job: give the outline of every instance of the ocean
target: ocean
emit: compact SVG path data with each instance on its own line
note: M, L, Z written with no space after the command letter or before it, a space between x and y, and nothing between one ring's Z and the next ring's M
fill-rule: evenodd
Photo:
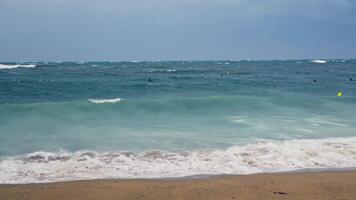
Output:
M13 183L35 183L93 179L170 178L200 175L245 174L311 169L336 169L356 167L356 60L330 60L217 61L87 62L42 62L0 63L0 184Z

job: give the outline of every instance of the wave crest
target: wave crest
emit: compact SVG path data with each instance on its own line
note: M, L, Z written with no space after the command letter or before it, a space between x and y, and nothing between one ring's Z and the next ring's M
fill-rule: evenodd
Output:
M313 63L322 64L324 64L328 62L325 60L320 60L316 59L318 60L314 60L310 61Z
M98 104L111 103L117 103L123 100L120 98L115 98L113 99L88 99L88 101L94 103Z
M14 65L6 64L0 64L0 69L8 69L23 68L33 68L37 66L36 64L12 64Z

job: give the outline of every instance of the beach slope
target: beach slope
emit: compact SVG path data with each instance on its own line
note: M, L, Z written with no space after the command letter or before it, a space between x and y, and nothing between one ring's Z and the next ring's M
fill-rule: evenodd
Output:
M213 200L234 199L238 200L283 199L301 199L299 200L313 199L332 200L330 199L348 200L352 200L356 199L356 171L349 172L320 172L298 173L260 174L254 175L232 176L224 176L212 178L194 179L158 180L111 180L79 181L60 183L16 185L0 185L0 200L61 200L65 199L88 200L123 200L137 199L167 200L176 199L187 200L194 199Z

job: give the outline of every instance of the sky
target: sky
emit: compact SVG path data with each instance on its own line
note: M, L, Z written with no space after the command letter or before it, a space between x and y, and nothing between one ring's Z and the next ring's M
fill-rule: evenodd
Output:
M136 60L195 60L292 59L356 58L356 0L0 0L0 61L113 61Z

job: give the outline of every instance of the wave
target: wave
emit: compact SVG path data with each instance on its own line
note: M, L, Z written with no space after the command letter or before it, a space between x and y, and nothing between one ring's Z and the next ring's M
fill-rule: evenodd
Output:
M152 73L158 73L171 72L175 72L178 70L174 69L153 69L155 70L150 70L147 72Z
M91 98L78 101L56 102L44 102L20 104L0 104L0 113L11 113L15 116L20 116L24 113L36 115L40 114L47 115L49 110L59 116L66 116L70 113L83 113L83 107L86 114L105 113L112 114L119 117L123 113L129 113L132 115L142 116L147 114L149 118L158 113L177 115L196 114L200 117L207 116L212 113L221 115L228 120L230 116L243 116L245 115L254 117L262 117L274 114L286 116L290 116L294 119L299 115L304 117L316 117L317 115L310 112L327 111L332 113L344 111L350 112L355 110L355 98L352 97L344 98L342 102L337 102L332 98L321 98L315 99L307 97L292 96L287 98L282 96L269 97L269 96L262 97L246 96L209 96L207 97L181 97L173 98L169 97L157 98L130 98L126 99L118 98ZM283 111L287 109L294 113L290 115ZM95 106L95 104L108 104L105 106ZM325 114L319 117L325 118ZM111 106L113 109L106 109Z
M179 177L198 175L235 174L245 174L269 172L274 172L315 168L319 169L356 167L356 137L350 138L306 139L283 141L266 140L255 143L242 146L234 146L224 150L204 150L173 152L160 151L130 152L99 152L89 151L67 152L36 152L24 155L11 157L5 157L0 160L0 183L34 183L92 179L131 178L156 178Z
M11 64L13 65L7 64L0 64L0 69L8 69L23 68L33 68L37 66L36 64Z
M317 60L313 60L311 61L312 63L323 64L327 63L327 61L325 60L321 60L315 59Z
M88 101L94 103L98 104L111 103L117 103L121 101L123 99L119 98L116 98L112 99L88 99Z

